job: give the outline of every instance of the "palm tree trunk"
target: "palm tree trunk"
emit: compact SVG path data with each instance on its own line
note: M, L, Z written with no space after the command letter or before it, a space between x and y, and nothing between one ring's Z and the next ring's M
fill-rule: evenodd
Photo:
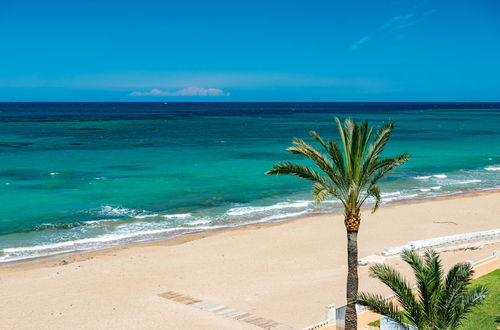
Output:
M356 295L358 291L358 254L357 237L360 221L359 214L345 219L345 223L347 231L347 241L348 263L348 269L346 293L347 303L345 318L345 330L357 330L357 316L355 304L350 302Z

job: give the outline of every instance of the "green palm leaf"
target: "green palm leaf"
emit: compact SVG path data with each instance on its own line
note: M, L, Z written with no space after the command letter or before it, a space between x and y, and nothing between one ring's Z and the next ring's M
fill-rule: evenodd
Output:
M402 252L402 259L412 267L417 283L416 288L413 292L405 278L394 269L386 265L375 265L370 268L370 275L378 279L394 291L398 306L392 305L382 297L363 293L358 294L353 302L365 306L374 312L393 318L397 322L403 325L402 320L415 326L420 329L456 329L466 317L471 308L481 303L488 294L487 288L480 286L468 290L474 272L469 264L461 263L457 264L451 268L445 277L439 256L435 251L427 250L421 258L414 250L407 250Z
M397 156L383 159L379 158L390 137L395 125L391 122L385 124L373 135L373 128L369 128L366 121L358 124L349 118L345 120L343 126L338 118L335 118L339 133L342 149L331 138L326 143L317 132L311 130L308 134L322 146L323 152L301 139L295 138L292 142L293 146L287 149L291 153L300 155L313 161L318 171L306 166L287 162L277 164L265 174L294 175L320 184L315 187L313 182L313 196L316 201L322 201L332 196L340 200L347 209L345 214L359 214L359 210L368 197L373 197L375 201L373 211L377 209L381 200L380 191L376 183L396 167L409 160L410 156L406 154L401 154Z

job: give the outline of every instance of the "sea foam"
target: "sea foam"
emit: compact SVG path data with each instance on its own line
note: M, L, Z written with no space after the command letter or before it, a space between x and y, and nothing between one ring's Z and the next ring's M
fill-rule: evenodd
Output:
M399 192L382 193L381 196L381 197L385 197L396 196L401 195L401 192L397 191Z
M105 205L101 207L98 210L99 215L104 216L129 216L146 215L143 213L148 213L144 211L137 210L121 207L116 207L108 205Z
M211 220L203 219L199 219L201 220L190 221L192 222L187 223L187 225L193 226L205 224L211 223Z
M169 219L171 219L178 218L178 219L191 217L193 215L190 213L185 213L183 214L170 214L162 215L162 217Z
M474 179L472 179L470 180L459 181L455 183L457 184L464 184L477 183L482 182L482 180Z
M300 201L296 202L282 202L272 205L268 206L250 207L252 206L246 207L232 208L227 211L226 214L231 216L246 215L246 214L259 213L280 209L293 208L300 208L309 206L311 202L305 201Z
M300 212L289 213L283 214L277 214L268 216L261 219L261 222L263 222L275 220L290 218L299 217L297 216L303 215L307 213L307 211L302 211Z
M80 239L49 244L43 244L32 246L10 248L6 248L0 251L0 261L16 261L34 257L49 256L64 253L70 253L76 251L86 251L100 249L106 247L119 245L123 242L140 242L148 239L152 237L173 232L196 232L204 230L212 230L222 228L226 226L210 226L188 227L183 226L179 227L148 230L144 230L137 232L131 232L106 234L91 238Z
M130 217L138 219L150 218L159 216L159 214L151 212L152 211L132 209L124 207L114 206L108 205L104 205L97 210L98 215L106 217Z
M99 247L103 243L110 243L143 235L148 235L159 234L182 229L181 226L177 228L171 228L155 230L145 231L137 233L113 234L108 234L95 237L62 242L57 243L37 245L28 247L20 247L3 249L4 257L0 258L0 259L21 259L29 257L34 257L42 255L50 255L64 252L68 252L81 249L86 250L95 247Z
M158 217L158 214L148 214L144 215L140 215L134 216L134 218L139 219L149 218Z

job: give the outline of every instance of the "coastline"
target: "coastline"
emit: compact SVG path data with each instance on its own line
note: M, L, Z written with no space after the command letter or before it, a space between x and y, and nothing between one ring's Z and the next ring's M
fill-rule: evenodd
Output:
M132 329L169 327L183 329L257 329L251 325L229 319L168 300L158 295L171 291L238 309L296 327L304 327L323 319L326 305L333 303L340 307L345 301L345 277L346 271L345 232L342 215L337 213L301 218L275 223L257 224L211 232L199 233L156 242L142 243L0 268L0 289L4 298L0 303L0 315L7 328L63 329L77 325L81 328L119 328ZM408 241L498 228L500 223L500 191L491 191L381 207L375 214L364 212L359 238L359 258L380 252L384 248L404 244ZM500 242L477 248L442 252L444 267L463 260L478 260L491 255L494 250L500 249ZM360 266L360 290L389 294L384 287L368 277L368 267ZM401 268L407 276L410 272L401 263L398 257L387 258L387 263Z
M113 246L96 249L79 251L64 252L51 255L41 256L9 261L0 262L0 269L3 268L35 263L36 264L67 258L78 259L79 256L98 254L102 251L104 253L117 249L132 248L136 246L175 245L185 243L190 241L204 238L224 232L228 231L250 229L258 229L270 226L282 225L290 222L299 221L309 218L318 216L339 215L342 211L334 212L311 212L305 215L280 218L276 220L266 221L257 220L238 223L231 223L225 226L216 226L212 229L201 229L197 232L183 233L168 237L160 237L141 242L135 242L119 244ZM460 198L500 193L500 188L494 187L490 187L474 190L449 193L444 195L430 196L425 196L418 198L403 199L391 201L384 204L379 208L390 208L402 205L407 205L424 203L441 200L459 199ZM364 207L362 213L370 212L368 207Z

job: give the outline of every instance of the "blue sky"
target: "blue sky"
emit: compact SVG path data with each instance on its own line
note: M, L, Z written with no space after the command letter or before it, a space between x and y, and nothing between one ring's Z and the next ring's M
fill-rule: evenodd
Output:
M126 1L59 1L1 0L0 5L0 101L349 101L500 101L500 0L434 1L415 0L385 1L292 1L216 1Z

